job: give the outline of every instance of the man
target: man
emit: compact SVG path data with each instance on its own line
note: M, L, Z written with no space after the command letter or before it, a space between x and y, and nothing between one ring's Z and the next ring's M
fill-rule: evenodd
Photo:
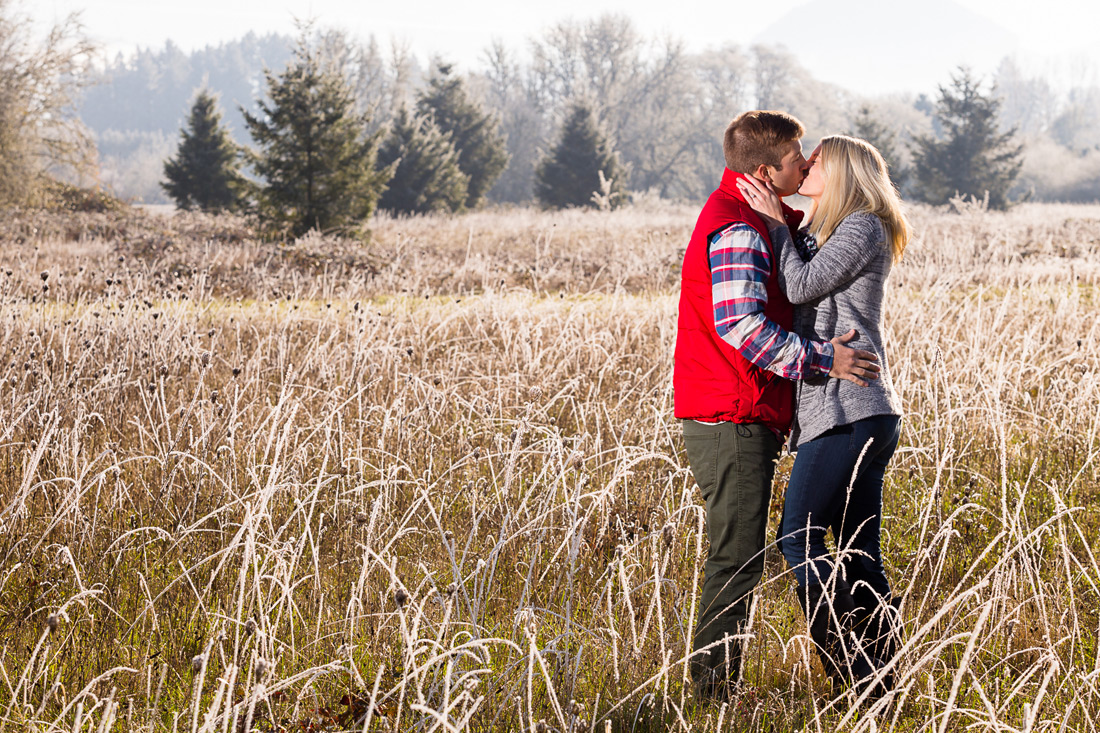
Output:
M725 171L720 185L704 205L684 257L674 371L675 417L681 418L688 461L706 502L707 531L710 544L691 661L692 676L702 695L720 695L739 679L741 654L740 630L746 620L752 591L762 575L766 528L775 463L793 418L795 379L829 376L864 384L877 373L876 355L843 345L856 336L854 331L827 342L809 341L790 332L794 309L777 285L778 268L765 223L748 206L735 180L748 174L771 185L781 197L795 193L810 167L801 150L802 124L790 115L771 111L749 111L732 120L724 135ZM798 228L803 213L783 206L789 227Z

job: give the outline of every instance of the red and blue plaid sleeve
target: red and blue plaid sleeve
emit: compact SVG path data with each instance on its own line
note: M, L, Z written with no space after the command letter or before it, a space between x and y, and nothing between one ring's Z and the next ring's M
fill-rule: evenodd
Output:
M773 259L765 241L758 232L746 224L737 223L711 236L708 252L712 278L712 293L715 325L718 335L755 365L792 380L829 373L832 366L833 348L832 343L812 341L785 330L765 317L764 310L767 300L766 283L773 266Z

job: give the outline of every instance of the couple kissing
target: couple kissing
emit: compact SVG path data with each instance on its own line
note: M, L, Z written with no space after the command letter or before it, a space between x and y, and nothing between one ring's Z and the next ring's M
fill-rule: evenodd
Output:
M696 691L704 697L728 696L740 681L744 633L753 590L763 575L766 529L775 466L785 440L797 454L786 490L777 543L797 583L797 596L816 652L835 686L870 686L881 695L891 687L900 625L880 552L883 477L900 439L901 404L892 383L883 344L883 299L886 280L910 239L910 228L882 157L868 142L841 135L825 137L807 159L802 151L803 124L787 113L759 110L742 113L729 124L724 136L725 168L721 182L702 209L683 260L674 371L675 416L681 420L688 463L705 501L709 547L690 664ZM783 204L782 198L798 192L812 201L808 216ZM831 553L825 541L830 531L838 552Z

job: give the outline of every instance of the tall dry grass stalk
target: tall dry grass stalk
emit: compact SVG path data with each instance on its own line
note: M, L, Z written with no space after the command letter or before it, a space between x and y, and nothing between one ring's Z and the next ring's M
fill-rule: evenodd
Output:
M875 702L832 690L812 657L781 557L771 550L748 632L747 689L729 706L694 699L684 680L704 545L702 513L672 413L670 377L679 261L695 216L691 208L554 215L526 211L378 222L369 245L312 237L279 246L257 244L242 221L196 217L11 215L3 225L0 301L0 729L51 731L419 730L1094 730L1100 707L1100 568L1094 554L1100 415L1097 303L1100 208L1023 206L1009 214L913 212L918 238L895 273L887 307L890 365L906 405L903 445L886 480L885 554L906 629L895 695ZM791 458L783 459L776 479L775 522Z

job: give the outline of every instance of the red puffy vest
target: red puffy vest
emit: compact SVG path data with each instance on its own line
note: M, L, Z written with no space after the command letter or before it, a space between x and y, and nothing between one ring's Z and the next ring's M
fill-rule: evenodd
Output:
M708 253L708 241L713 234L736 222L747 223L762 236L771 250L771 244L766 225L746 203L735 181L743 175L725 168L721 184L704 205L684 257L674 362L674 411L677 418L744 423L760 422L781 433L789 431L794 411L794 382L752 364L718 335L714 321L711 274ZM793 307L778 286L778 267L773 254L773 268L766 282L767 302L764 312L765 317L787 330L792 327ZM801 223L803 213L784 206L788 223L795 228Z

